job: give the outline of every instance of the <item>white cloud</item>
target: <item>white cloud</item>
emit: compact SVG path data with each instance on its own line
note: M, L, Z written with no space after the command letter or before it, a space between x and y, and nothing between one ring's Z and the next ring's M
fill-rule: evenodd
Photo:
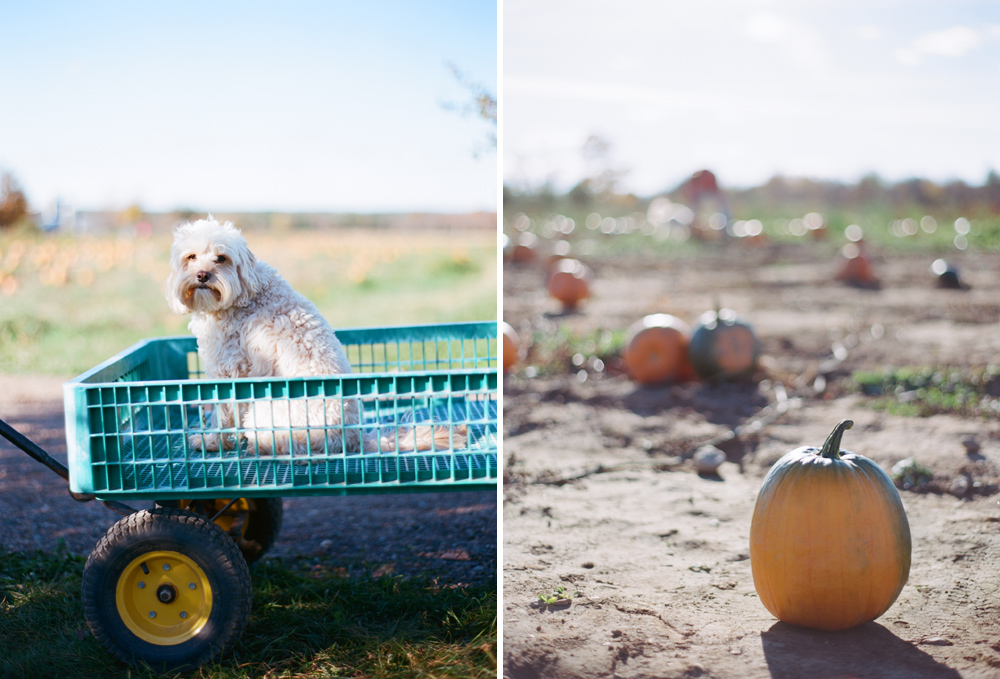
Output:
M981 45L983 37L978 30L965 26L957 25L946 29L924 33L914 38L909 46L896 49L893 54L897 61L906 66L915 66L921 64L924 56L958 58L964 56ZM987 36L1000 38L1000 26L994 25L987 30Z
M761 13L751 16L747 23L745 31L747 36L754 40L762 42L775 42L785 37L791 30L788 20L780 16L768 13Z
M770 44L786 58L790 64L801 71L811 74L832 72L835 62L824 35L811 24L796 16L780 15L768 12L756 12L749 17L744 27L744 35L752 41Z
M626 73L635 72L641 70L646 64L646 58L637 54L617 54L610 57L608 65L614 71Z
M923 62L920 54L917 50L910 48L900 48L893 51L893 55L897 62L905 66L916 66Z
M954 58L963 56L980 45L983 40L977 30L965 26L954 26L949 28L920 35L913 42L913 47L919 52L924 54Z
M882 31L879 27L869 24L859 26L854 33L859 38L865 40L872 41L880 39L883 35Z

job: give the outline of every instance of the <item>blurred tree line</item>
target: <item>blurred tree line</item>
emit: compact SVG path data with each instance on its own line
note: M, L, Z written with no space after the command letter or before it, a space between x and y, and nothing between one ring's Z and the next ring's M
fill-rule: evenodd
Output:
M913 178L894 183L884 181L875 174L869 174L854 184L839 182L776 176L761 186L729 191L732 204L742 209L772 212L779 206L811 207L815 209L831 209L886 208L898 212L910 207L918 207L927 212L971 214L1000 214L1000 175L990 170L982 186L971 185L959 179L939 184L927 179Z
M1000 175L991 170L982 185L972 185L960 180L938 183L925 179L913 178L897 182L888 182L871 173L854 183L776 175L760 186L745 188L730 188L720 182L734 216L771 215L783 212L795 213L816 210L882 209L895 212L918 208L928 213L1000 215ZM514 187L504 184L503 193L504 208L526 212L577 211L609 206L627 210L643 210L654 197L662 196L684 203L687 180L656 195L642 197L617 189L623 173L604 171L582 180L565 192L556 191L550 184L534 187Z

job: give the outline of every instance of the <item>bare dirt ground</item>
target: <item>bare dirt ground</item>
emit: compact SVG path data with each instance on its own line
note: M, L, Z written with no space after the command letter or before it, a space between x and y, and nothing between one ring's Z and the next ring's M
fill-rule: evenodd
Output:
M311 559L344 576L371 574L433 577L448 583L485 583L497 577L497 493L486 491L338 497L333 496L285 498L282 530L267 558ZM10 551L55 550L63 547L76 555L86 555L120 516L98 502L75 502L67 492L67 482L0 437L0 549ZM55 378L0 376L0 417L65 465L66 451L61 380ZM151 507L150 501L127 503L137 509Z
M833 245L826 248L721 249L698 259L657 261L640 256L591 262L596 274L592 299L574 313L565 313L545 294L540 266L507 267L504 278L504 319L525 337L567 326L578 332L623 328L647 313L671 313L691 323L719 300L751 321L763 341L762 368L752 380L737 384L636 386L609 360L603 372L567 366L566 372L533 377L526 373L533 351L504 383L503 673L508 678L668 677L967 678L1000 676L1000 417L902 417L871 409L864 397L841 386L853 370L895 366L982 366L1000 361L1000 259L995 255L957 253L954 260L970 290L937 290L928 269L933 257L912 255L876 259L880 289L857 289L834 282ZM912 457L935 473L918 492L900 491L914 538L910 579L894 605L879 619L843 633L822 633L777 622L758 600L751 576L748 541L751 512L764 474L781 455L802 445L820 446L834 425L847 417L856 423L844 436L843 447L877 461L888 472L897 461ZM705 441L717 441L728 456L716 476L697 475L689 455ZM562 586L574 599L546 606L537 597ZM971 437L979 446L978 453L962 443Z

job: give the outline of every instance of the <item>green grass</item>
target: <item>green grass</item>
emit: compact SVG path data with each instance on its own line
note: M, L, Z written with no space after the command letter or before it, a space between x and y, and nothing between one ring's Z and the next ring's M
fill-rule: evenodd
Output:
M344 577L341 570L307 560L287 562L269 558L252 569L254 605L248 627L232 655L184 676L217 679L260 677L481 678L497 676L496 586L492 582L480 585L442 586L431 580L409 580L393 577ZM126 667L107 654L87 630L80 600L80 585L85 560L81 557L37 552L28 554L0 553L0 639L4 639L4 651L0 656L0 676L9 679L45 677L99 677L107 679L163 676L149 670Z
M169 267L169 234L160 234L146 240L113 236L77 238L23 231L0 233L0 374L47 374L72 378L144 338L187 334L187 318L171 313L162 291ZM247 233L247 237L257 256L270 263L299 291L312 300L335 328L487 320L497 319L497 242L493 233L416 231L387 233L353 229L345 231L296 231L281 234Z
M733 211L732 220L760 219L769 241L810 248L824 247L832 249L845 243L844 230L853 223L862 226L866 243L887 253L923 253L943 256L955 250L955 219L964 216L970 221L970 230L966 236L967 248L973 251L995 251L1000 249L1000 218L993 214L935 214L936 228L930 233L918 227L915 234L900 236L901 230L892 226L894 221L912 219L917 225L926 212L915 206L895 208L884 205L873 205L860 209L832 209L823 211L828 227L827 243L819 243L809 236L794 236L788 230L790 220L803 217L808 209L780 211L772 208L746 206ZM574 244L574 252L582 255L580 246L586 240L589 256L611 256L621 254L642 254L659 257L691 257L711 249L713 244L690 239L682 242L650 235L653 230L645 221L647 202L638 200L634 205L595 205L583 210L563 200L547 208L510 201L505 206L504 233L516 240L517 231L514 225L522 211L532 220L529 230L543 237L555 234L554 225L563 225L567 217L575 222L571 233L558 235ZM588 216L594 213L606 217L629 220L630 226L621 233L608 233L586 227Z
M626 330L596 330L580 332L572 330L566 325L559 325L554 332L536 330L530 344L530 355L526 361L538 375L550 375L570 373L577 373L582 370L590 372L603 372L607 368L607 364L619 358L624 351Z
M932 366L892 368L881 371L855 371L850 378L854 390L868 397L868 407L903 416L925 417L936 414L955 414L965 417L1000 419L1000 364L984 367L960 370L952 368Z
M494 238L491 247L480 247L467 253L421 252L373 265L364 281L318 282L309 287L309 296L335 327L394 325L406 323L438 323L469 320L495 320L497 316L496 246Z

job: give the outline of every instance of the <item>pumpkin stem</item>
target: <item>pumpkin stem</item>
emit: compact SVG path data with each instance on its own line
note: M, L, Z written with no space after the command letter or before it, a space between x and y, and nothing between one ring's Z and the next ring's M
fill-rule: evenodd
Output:
M847 419L840 422L831 433L826 440L820 452L820 456L830 459L836 460L840 460L840 446L842 437L845 430L850 428L854 425L852 420Z

